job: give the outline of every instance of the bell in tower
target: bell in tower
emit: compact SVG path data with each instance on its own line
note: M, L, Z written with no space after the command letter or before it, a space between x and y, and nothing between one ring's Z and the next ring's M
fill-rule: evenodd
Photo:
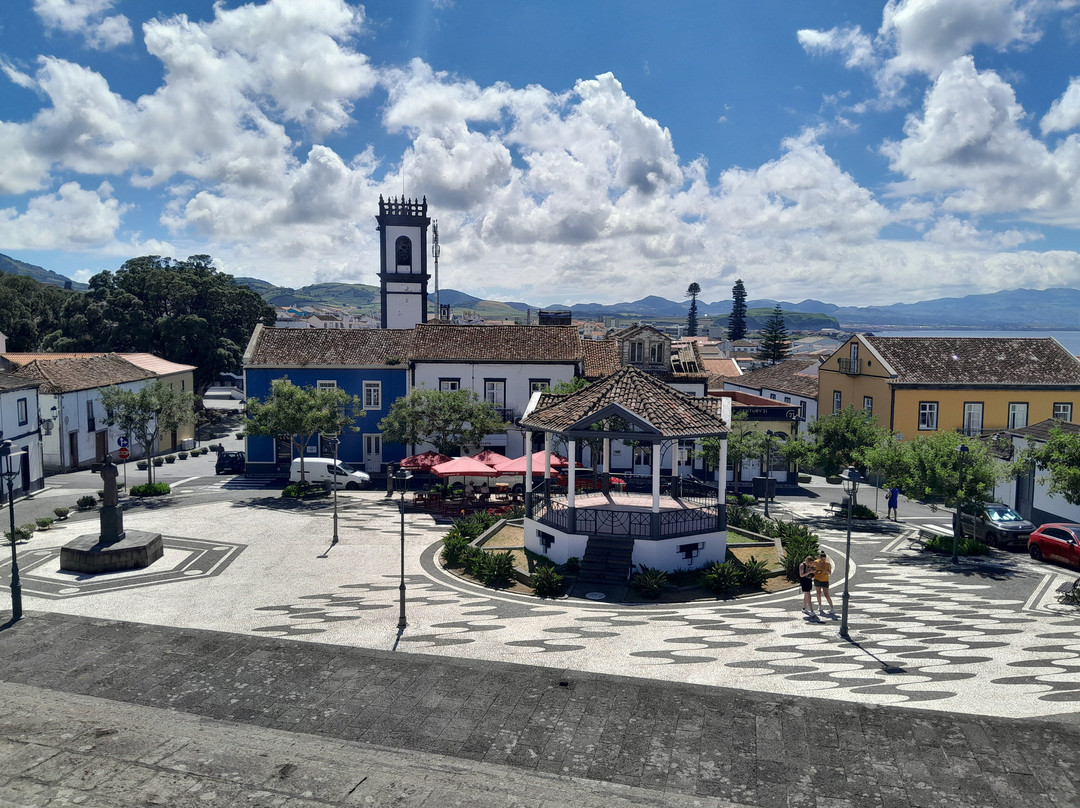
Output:
M381 327L395 329L411 328L418 324L427 322L428 273L427 266L427 231L431 220L427 215L426 195L422 200L392 198L386 202L380 194L377 222L380 235L380 259Z

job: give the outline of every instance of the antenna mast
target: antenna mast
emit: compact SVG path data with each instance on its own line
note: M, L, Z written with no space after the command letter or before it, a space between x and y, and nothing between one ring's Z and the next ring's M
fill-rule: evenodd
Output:
M440 250L438 228L437 220L433 220L432 254L434 261L434 291L436 314L438 319L442 320L439 292L439 279L438 270Z

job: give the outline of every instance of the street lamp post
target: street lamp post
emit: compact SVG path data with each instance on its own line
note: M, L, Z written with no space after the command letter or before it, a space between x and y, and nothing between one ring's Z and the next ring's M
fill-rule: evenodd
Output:
M327 436L327 440L331 444L333 451L334 469L334 473L331 477L333 484L333 528L332 545L336 545L339 541L338 499L338 485L336 476L338 464L338 456L339 438L337 432Z
M773 430L765 430L766 437L765 454L764 462L765 464L765 501L764 514L765 518L769 518L769 482L771 475L771 440L774 435Z
M407 470L399 469L394 475L395 488L400 492L399 506L400 516L400 541L401 545L399 599L399 612L398 629L402 630L407 627L405 603L406 599L405 568L405 507L404 502L409 480L413 475Z
M963 487L964 483L963 474L963 462L965 457L969 450L966 444L961 443L957 448L958 456L958 487L957 498L958 502L957 507L958 512L957 519L957 525L960 531L963 532L963 508L964 504ZM953 530L952 564L958 564L958 540L957 531Z
M12 622L19 620L23 616L21 584L17 559L16 530L14 512L14 480L20 473L22 451L13 452L11 440L4 440L0 445L0 473L7 485L10 522L11 566L11 582L10 587L12 606Z
M859 472L853 467L848 467L839 475L843 480L843 487L848 499L847 530L845 556L844 583L844 590L842 594L842 614L840 634L844 639L849 639L848 626L849 600L849 576L851 545L852 511L854 498L862 478Z

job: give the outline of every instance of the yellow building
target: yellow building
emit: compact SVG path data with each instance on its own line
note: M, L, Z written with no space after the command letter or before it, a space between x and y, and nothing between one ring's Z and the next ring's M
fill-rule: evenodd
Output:
M911 337L882 337L856 334L819 367L818 413L823 415L854 405L876 415L879 423L907 439L939 430L957 430L974 435L1019 428L1050 418L1071 422L1080 408L1080 361L1053 338Z

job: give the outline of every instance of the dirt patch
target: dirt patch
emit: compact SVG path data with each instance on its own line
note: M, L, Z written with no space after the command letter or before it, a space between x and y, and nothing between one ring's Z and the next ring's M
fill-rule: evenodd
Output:
M515 579L507 586L497 590L492 589L491 592L503 591L527 595L533 595L533 589L525 585ZM448 567L440 559L440 563L446 571L463 580L471 582L482 586L481 582L475 578L465 574L461 568L454 568ZM524 553L521 552L520 561L523 565L525 562ZM515 566L518 564L519 560L515 551Z
M764 562L769 569L779 569L780 565L778 556L774 545L769 545L763 544L758 546L748 547L729 547L729 551L742 563L747 563L754 557L759 561Z
M503 548L519 548L524 546L524 531L522 526L507 524L502 527L498 533L488 539L482 547L486 550L493 550Z

